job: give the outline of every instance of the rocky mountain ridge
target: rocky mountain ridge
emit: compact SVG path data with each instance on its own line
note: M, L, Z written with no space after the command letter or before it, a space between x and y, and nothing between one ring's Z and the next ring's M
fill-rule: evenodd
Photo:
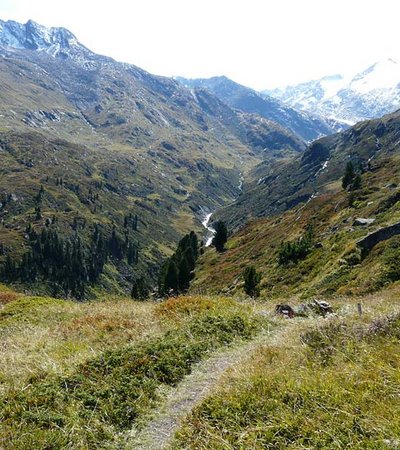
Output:
M391 113L400 108L400 63L393 59L389 58L377 62L362 71L346 76L339 74L326 76L321 79L286 87L263 91L266 95L271 95L291 107L351 125L364 120L380 117L385 114Z
M258 92L252 89L239 84L224 76L220 76L207 79L188 79L181 77L176 77L183 85L193 89L201 87L208 90L227 104L233 108L249 113L257 114L265 118L273 121L290 130L300 138L306 141L310 141L322 136L341 130L343 126L333 121L324 120L317 116L297 110L270 96Z

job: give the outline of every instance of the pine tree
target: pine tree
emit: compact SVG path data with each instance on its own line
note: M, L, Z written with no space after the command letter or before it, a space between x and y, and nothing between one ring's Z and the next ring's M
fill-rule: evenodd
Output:
M180 290L179 289L178 270L175 262L172 258L168 264L166 273L165 284L165 289L167 293L171 290L176 293Z
M259 297L260 291L259 284L261 280L261 273L257 272L254 266L246 267L243 273L244 283L244 289L247 294L252 297Z
M351 161L349 161L346 166L344 174L342 180L342 185L343 189L347 189L347 188L351 183L355 176L355 172L353 164Z
M215 231L215 235L212 242L218 252L220 252L224 251L224 246L227 241L227 228L224 222L223 221L219 221L214 224Z
M357 174L354 178L350 186L350 190L357 190L361 188L361 175L359 174Z
M199 248L198 239L196 233L193 231L191 231L189 237L190 235L190 243L193 254L195 261L198 257L198 246Z
M158 289L160 294L164 295L168 293L171 288L176 293L188 291L191 279L193 278L193 272L198 255L198 240L196 234L192 231L181 239L174 254L163 264L159 273L158 282Z
M139 277L133 284L131 293L131 297L138 300L145 300L149 297L150 291L149 286L147 280L143 277Z
M41 213L41 209L38 205L35 209L35 219L37 220L41 220L42 216Z
M17 272L16 265L14 261L9 254L8 254L6 258L2 273L2 277L8 281L13 281L17 276Z
M178 283L179 291L182 292L186 292L188 289L190 284L191 276L189 267L188 262L184 255L183 256L179 262L178 271Z
M110 255L111 255L120 260L121 259L123 258L123 248L121 240L117 234L116 231L115 227L114 227L110 238L108 242L108 247Z

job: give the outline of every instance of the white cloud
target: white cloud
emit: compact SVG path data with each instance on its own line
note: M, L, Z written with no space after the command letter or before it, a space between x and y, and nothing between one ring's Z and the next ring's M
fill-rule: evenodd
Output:
M157 74L202 77L224 74L244 84L260 89L319 77L323 75L362 67L382 57L391 56L397 57L400 52L398 46L400 30L398 23L400 8L396 0L323 0L117 0L109 1L77 0L0 0L0 18L25 21L30 18L48 26L64 26L76 34L81 42L93 50L137 65Z

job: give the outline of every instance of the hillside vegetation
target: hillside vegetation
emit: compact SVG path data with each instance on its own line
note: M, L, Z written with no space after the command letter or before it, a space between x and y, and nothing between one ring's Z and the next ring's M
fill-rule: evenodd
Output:
M378 290L388 284L399 281L398 260L399 236L393 235L367 250L357 245L358 241L376 230L400 222L400 181L398 145L394 142L396 130L386 125L387 133L381 135L382 146L376 151L376 122L357 125L356 130L364 130L358 144L349 145L333 152L326 169L293 194L296 198L296 204L302 197L301 188L314 194L282 213L277 212L269 217L253 220L229 238L226 252L218 253L211 249L200 257L192 290L202 292L240 293L243 289L242 273L247 266L254 265L262 274L261 293L262 298L295 296L305 298L316 295L341 295L348 294L359 295ZM356 166L358 187L343 189L342 182L346 166L339 162L339 157L346 162L345 149ZM289 181L300 174L294 170L289 179L276 180L274 185L265 184L265 189L270 189L272 198L279 195L277 185L293 189ZM297 256L292 252L297 243L307 243L305 251ZM370 135L375 152L370 154L367 144ZM238 211L239 203L232 205L233 215ZM255 199L248 190L249 203ZM270 200L265 190L265 206ZM339 140L344 138L339 135L329 139ZM311 148L301 158L308 158ZM356 132L351 129L341 135ZM286 252L292 256L282 258ZM223 212L229 215L230 207ZM371 159L367 165L367 157ZM307 232L310 239L306 240Z
M50 35L59 40L56 52L37 51L35 44L25 48L25 39L17 45L11 38L10 47L1 45L0 88L0 270L8 260L9 273L1 278L20 290L28 290L33 294L80 298L95 298L107 292L126 295L138 279L145 279L150 286L154 285L159 267L182 236L189 231L201 231L201 221L207 213L234 200L240 192L241 180L252 167L264 159L274 160L302 152L306 146L295 134L264 118L235 110L203 90L188 90L169 78L154 76L135 66L118 62L90 51L65 29L46 32L44 27L30 21L25 25L5 22L1 31L8 40L8 27L18 28L21 39L26 36L40 48L55 44L47 41ZM76 282L62 282L66 278L40 248L36 235L41 236L43 229L57 235L57 242L67 274L75 273ZM91 267L94 252L100 255L99 265Z
M385 294L364 299L365 318L356 317L355 302L336 303L338 316L327 320L308 323L302 319L295 319L281 337L273 342L261 346L245 363L226 374L210 397L196 407L179 432L172 448L177 449L321 449L394 449L398 447L400 432L400 412L398 398L400 394L400 315L397 290L395 295ZM378 319L376 315L379 310L387 313Z
M252 313L251 309L227 298L189 297L174 298L159 305L152 303L138 303L123 299L105 300L101 302L83 304L49 298L17 296L13 299L10 291L0 295L4 304L0 310L1 345L5 350L1 358L0 445L4 449L53 448L102 448L118 439L157 405L163 397L162 390L175 385L190 372L194 364L219 348L250 338L262 329L266 321Z
M216 218L224 220L230 224L230 228L235 230L241 227L251 218L266 217L279 214L309 200L318 195L329 194L336 187L334 183L339 181L344 173L346 165L350 160L359 173L379 170L382 162L396 156L399 152L400 126L400 112L396 112L378 119L359 123L345 131L319 139L310 144L306 151L294 158L285 161L261 163L252 170L248 177L254 181L245 186L244 192L231 204L227 206L217 213ZM388 176L382 175L390 181Z

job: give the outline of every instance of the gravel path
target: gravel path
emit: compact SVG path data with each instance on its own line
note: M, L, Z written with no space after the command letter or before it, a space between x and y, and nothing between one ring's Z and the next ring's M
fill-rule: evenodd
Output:
M270 332L265 332L250 341L245 342L228 349L221 350L208 359L195 366L191 374L186 377L180 384L169 393L163 406L155 414L146 427L139 431L133 430L125 448L139 450L157 450L166 449L171 442L183 419L190 413L194 406L203 400L218 383L225 371L247 357L251 351L268 339Z

